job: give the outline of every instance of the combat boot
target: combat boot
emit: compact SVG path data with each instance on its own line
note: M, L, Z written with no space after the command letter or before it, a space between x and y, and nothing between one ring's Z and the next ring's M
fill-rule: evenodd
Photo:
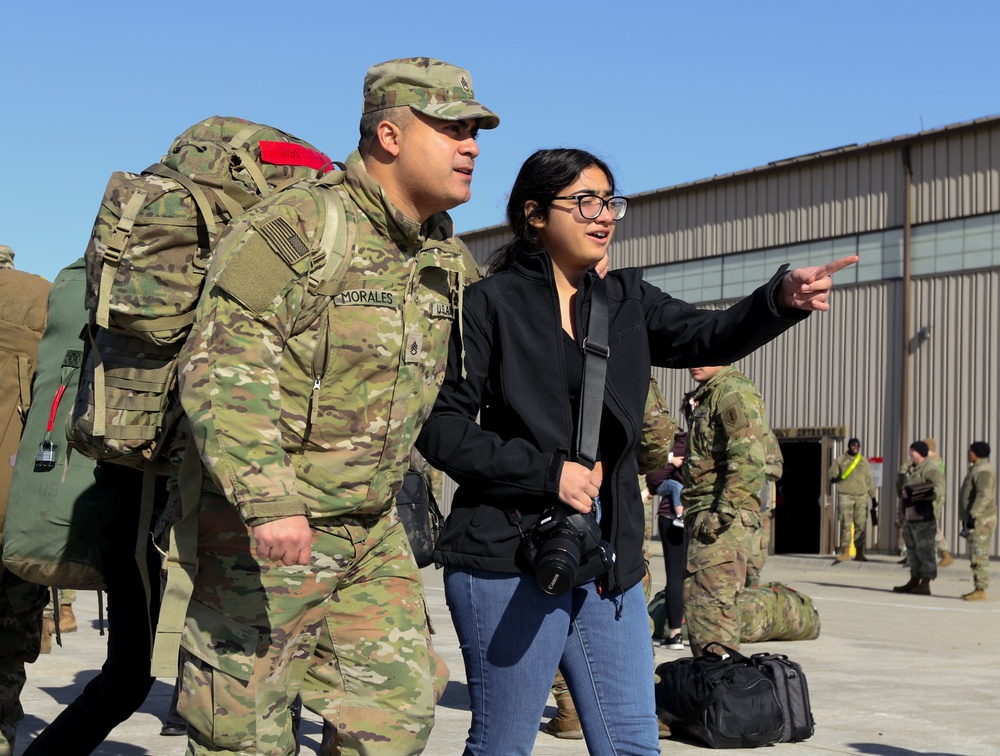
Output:
M42 621L40 649L40 654L49 654L52 650L52 639L55 628L54 619L45 617Z
M910 592L915 595L931 595L930 586L930 578L920 578L916 586L912 588Z
M864 546L862 545L856 547L856 556L854 557L854 561L865 562L869 561L864 552Z
M938 567L947 567L951 565L954 560L952 556L948 550L943 550L940 561L938 563Z
M837 562L842 562L850 560L851 558L849 551L850 550L845 548L838 553L835 558Z
M919 579L915 576L911 575L909 580L905 585L893 587L893 592L900 593L912 593L919 584Z
M582 727L571 696L567 690L556 694L557 714L545 725L545 732L557 738L564 739L583 739Z
M60 613L59 624L61 633L69 633L76 632L78 628L77 620L70 604L62 604L60 607Z
M968 601L983 601L987 599L987 595L985 590L977 587L976 589L966 594L962 595L962 599Z

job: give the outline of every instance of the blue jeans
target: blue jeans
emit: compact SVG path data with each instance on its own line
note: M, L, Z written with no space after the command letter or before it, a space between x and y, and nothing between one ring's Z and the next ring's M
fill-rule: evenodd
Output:
M681 506L681 499L682 483L673 479L665 479L657 489L656 493L662 497L667 498L672 502L673 510L673 514L676 515L677 508Z
M647 611L641 583L612 598L599 596L594 581L577 587L559 597L548 596L537 587L534 576L454 567L445 568L445 594L464 657L471 701L472 721L464 753L470 755L530 756L557 667L562 669L580 717L590 754L660 754L653 684L653 660Z

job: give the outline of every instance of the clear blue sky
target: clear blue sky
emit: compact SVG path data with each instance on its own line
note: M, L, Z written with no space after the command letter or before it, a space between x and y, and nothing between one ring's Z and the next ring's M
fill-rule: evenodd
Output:
M881 139L1000 113L997 54L1000 3L986 0L897 0L659 2L567 0L496 0L489 2L219 2L215 0L111 3L37 1L7 4L2 14L4 74L0 88L0 241L15 248L17 267L49 278L83 252L109 174L116 170L139 171L160 157L180 131L211 114L235 115L276 126L314 143L335 158L344 158L356 145L363 75L370 64L396 57L428 54L471 69L477 97L503 117L500 129L482 134L471 202L452 212L460 231L502 223L506 193L523 159L539 147L582 146L610 160L624 193L637 193L752 167L813 151Z

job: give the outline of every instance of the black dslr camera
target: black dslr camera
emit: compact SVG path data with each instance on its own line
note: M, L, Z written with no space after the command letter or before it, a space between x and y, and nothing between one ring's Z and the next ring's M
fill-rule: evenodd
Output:
M522 554L535 571L537 584L543 592L553 596L562 595L574 585L596 577L610 570L616 558L611 545L602 540L601 530L594 513L584 514L559 504L544 512L536 524L524 534L521 545Z

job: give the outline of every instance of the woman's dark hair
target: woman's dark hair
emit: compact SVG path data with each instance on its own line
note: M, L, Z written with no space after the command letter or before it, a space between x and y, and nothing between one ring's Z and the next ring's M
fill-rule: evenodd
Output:
M542 248L537 229L530 225L524 210L526 202L533 200L538 204L532 215L546 219L553 198L559 195L564 188L574 182L585 169L595 166L605 174L613 194L615 190L614 176L606 163L594 155L583 150L571 148L539 149L527 159L522 166L511 190L507 205L506 215L508 224L514 238L494 252L486 262L487 273L494 273L507 269L515 260L539 252Z

